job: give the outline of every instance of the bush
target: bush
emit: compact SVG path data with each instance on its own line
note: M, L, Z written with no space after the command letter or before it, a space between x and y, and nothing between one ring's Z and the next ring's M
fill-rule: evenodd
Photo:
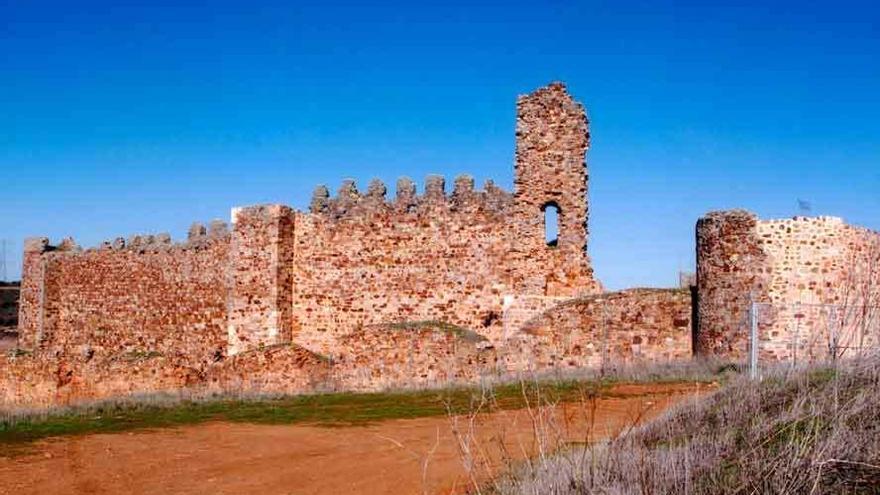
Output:
M494 489L501 494L650 494L855 493L880 493L880 359L874 358L835 368L813 368L796 372L780 371L760 382L737 378L722 390L701 401L680 406L656 421L603 443L567 449L541 461L523 466L508 477L496 481Z

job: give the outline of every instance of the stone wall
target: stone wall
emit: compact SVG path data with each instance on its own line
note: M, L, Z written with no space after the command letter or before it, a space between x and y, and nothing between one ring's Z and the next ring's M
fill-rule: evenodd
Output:
M480 377L496 375L497 353L484 337L472 331L443 322L428 321L424 322L407 322L366 327L342 337L338 353L332 356L334 382L348 390L371 391L389 389L426 388L478 382Z
M45 238L32 238L25 241L23 256L22 277L20 289L18 328L19 346L30 349L40 346L42 326L44 283L44 264L43 254L49 250L49 240Z
M130 352L156 353L166 356L186 356L194 367L202 366L226 353L228 235L219 235L214 237L203 237L184 244L172 245L169 238L134 238L127 244L121 239L104 247L83 251L69 242L53 248L44 240L32 241L26 254L26 274L22 289L20 347L46 350L62 355L106 355Z
M0 355L0 410L42 409L57 406L70 406L110 399L164 395L184 397L252 397L340 391L374 391L394 389L434 388L454 384L477 383L481 377L495 374L496 352L479 334L441 322L408 322L363 328L343 337L336 354L323 356L291 344L269 345L224 357L203 367L194 366L186 357L131 351L108 355L61 355L45 350Z
M219 396L226 397L252 397L321 392L339 388L332 379L329 364L311 352L289 345L283 345L245 352L210 363L204 367L194 367L189 359L178 356L167 356L157 353L128 352L111 355L79 356L61 356L45 351L0 355L0 411L38 410L60 406L73 406L108 400L140 399L145 397L166 396L186 398Z
M573 299L543 312L497 346L475 331L440 321L414 321L366 326L340 337L333 354L321 355L292 344L265 345L227 356L198 367L186 356L132 350L115 354L61 355L45 350L15 353L0 357L0 410L41 409L61 405L75 405L104 400L159 395L187 397L250 397L340 391L370 391L429 388L480 383L484 380L515 376L521 372L550 372L564 369L685 359L691 357L690 294L687 290L640 289Z
M473 329L496 343L504 335L504 298L527 296L569 297L600 292L587 255L587 177L585 155L589 140L586 117L582 106L573 100L561 84L552 84L518 100L515 181L513 195L488 182L482 190L475 190L472 177L458 176L449 195L443 177L429 177L420 196L413 181L400 179L393 200L386 200L386 185L374 180L363 194L351 180L344 183L334 198L324 186L316 189L309 212L296 214L293 286L295 341L320 353L332 352L340 337L363 326L411 320L440 320ZM545 241L543 209L550 203L560 208L558 243L550 246Z
M230 396L291 395L349 389L334 379L332 365L326 357L318 355L299 346L288 344L275 345L241 352L209 367L203 375L203 382L188 387L196 393L212 395Z
M510 370L523 366L534 370L594 367L610 364L683 360L692 358L692 315L691 292L687 289L632 289L623 291L576 298L554 307L526 323L508 345L504 357Z
M811 360L829 356L828 346L832 338L838 339L841 346L853 344L845 340L858 339L861 347L877 341L876 326L880 319L876 306L880 306L880 233L848 225L836 217L796 217L792 219L760 221L754 214L742 211L711 213L697 223L698 301L699 326L697 352L741 358L747 355L750 301L756 302L761 358L788 360L799 354Z
M695 352L699 354L729 356L736 358L743 358L748 341L748 314L750 297L756 300L767 300L767 295L770 262L760 243L757 231L758 218L747 211L735 210L727 212L713 212L700 219L696 228L697 272L697 311L698 327Z
M277 204L234 209L232 232L210 246L193 249L133 249L120 240L77 255L63 245L53 249L44 238L31 240L25 250L22 304L22 347L37 348L52 344L114 346L107 335L125 345L161 345L155 341L204 334L215 352L219 325L225 326L225 353L233 354L247 349L293 341L319 353L331 353L341 337L364 326L412 320L439 320L471 328L495 342L503 335L504 298L529 296L561 298L600 292L587 255L587 177L585 154L589 143L588 124L583 107L571 98L562 84L555 83L517 100L515 190L511 195L490 183L477 191L470 176L458 177L449 195L442 177L429 176L422 195L408 178L399 181L394 200L386 200L386 187L375 180L363 194L348 180L333 199L325 187L318 187L307 214ZM551 204L559 208L559 240L550 246L545 242L543 210ZM204 236L204 228L195 227L194 237Z
M150 392L197 382L227 390L239 383L265 390L302 390L309 378L300 370L305 354L337 356L336 379L356 389L435 380L475 378L496 361L473 342L463 345L437 329L387 333L383 345L376 345L377 327L428 320L469 329L486 341L485 348L502 343L520 324L562 300L602 292L587 257L587 173L585 154L590 142L584 108L571 98L562 84L555 83L517 100L515 187L511 194L489 182L479 191L469 176L458 177L449 192L442 177L429 176L421 195L412 180L399 180L394 198L387 199L386 186L374 180L363 194L348 180L333 198L325 186L317 188L308 212L299 212L281 204L233 208L231 232L222 224L192 226L188 242L173 245L168 235L120 238L84 252L69 239L54 247L44 238L29 239L25 247L21 293L19 346L34 353L31 361L21 358L4 371L9 378L39 359L54 370L55 392L75 390L72 396L101 397L112 391L132 393L124 384ZM390 363L414 334L419 342L413 349L417 372L369 371L374 385L357 378L354 366L375 350L375 364ZM148 356L149 380L120 372L127 356ZM559 208L558 241L545 241L544 209ZM112 377L99 373L103 364L118 372ZM294 343L300 351L281 352ZM273 367L256 373L261 365Z
M46 359L36 359L30 355L23 355L13 356L3 352L0 356L0 411L10 411L20 409L40 409L63 404L58 402L57 385L58 381L56 377L57 366L55 362L50 362Z
M508 295L504 297L502 318L503 324L503 335L505 340L513 336L529 321L548 310L572 298L553 296L527 295Z
M444 192L442 178L430 178L424 195L414 195L415 185L403 180L392 203L384 200L384 186L374 183L365 196L357 193L352 183L347 183L327 207L313 208L314 214L297 214L294 284L294 313L297 319L296 342L322 353L332 353L341 336L364 326L414 320L439 320L474 329L492 338L500 336L503 295L514 291L507 260L517 235L508 225L511 201L510 195L489 184L484 191L474 191L472 181L460 177L450 197Z
M588 225L588 173L585 164L585 155L590 143L589 124L583 106L571 98L562 84L556 83L519 98L517 102L516 143L513 230L517 232L517 240L512 250L516 293L568 297L601 292L601 285L595 280L587 253ZM549 207L558 208L558 239L549 249L545 239L544 212Z
M294 222L293 211L288 207L280 205L264 205L232 210L233 224L229 260L230 277L224 284L228 283L228 352L233 355L243 350L290 342L293 334L293 311L292 290L293 274L296 268L293 257L294 241Z

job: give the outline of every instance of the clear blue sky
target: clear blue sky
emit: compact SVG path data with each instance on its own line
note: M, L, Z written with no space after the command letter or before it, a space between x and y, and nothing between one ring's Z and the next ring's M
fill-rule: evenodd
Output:
M693 229L696 218L709 210L744 206L767 218L796 215L798 197L812 202L814 214L839 215L853 223L880 228L880 7L847 2L734 2L722 7L699 2L515 2L402 2L368 6L363 2L206 2L154 1L131 7L85 2L0 1L0 165L3 199L0 203L0 236L13 243L9 259L11 279L19 275L21 242L28 235L73 236L84 246L131 233L167 231L181 239L191 221L228 217L230 206L277 201L305 209L313 186L326 182L334 191L343 177L355 177L363 189L373 176L392 184L400 174L422 181L427 173L468 173L512 187L514 98L553 80L563 80L588 109L592 121L590 250L598 274L609 288L674 285L678 269L693 266Z

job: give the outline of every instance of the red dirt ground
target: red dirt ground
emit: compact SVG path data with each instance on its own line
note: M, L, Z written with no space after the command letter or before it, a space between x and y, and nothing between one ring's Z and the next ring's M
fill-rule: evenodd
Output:
M535 426L553 432L546 436L574 442L606 437L655 416L673 404L710 390L708 385L628 385L613 390L622 397L598 399L594 404L573 404L542 411L518 410L479 415L475 420L477 442L471 444L480 459L472 477L464 467L459 445L468 432L469 417L457 418L459 435L455 435L452 418L442 417L387 421L372 425L330 428L304 425L263 425L215 423L160 430L57 438L39 442L27 455L4 458L0 452L0 494L314 494L364 493L369 494L463 493L473 480L483 481L502 467L502 446L509 459L520 459L537 453ZM585 434L592 423L592 435Z

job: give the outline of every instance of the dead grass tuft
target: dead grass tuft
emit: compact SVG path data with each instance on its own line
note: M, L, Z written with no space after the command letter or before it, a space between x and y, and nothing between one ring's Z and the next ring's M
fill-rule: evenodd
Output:
M569 494L596 493L621 495L797 493L810 494L852 493L857 494L880 493L880 359L876 358L839 365L835 368L821 367L796 371L778 370L759 383L737 376L722 390L702 400L675 408L658 420L602 443L571 447L518 467L511 475L495 481L489 490L502 494Z

